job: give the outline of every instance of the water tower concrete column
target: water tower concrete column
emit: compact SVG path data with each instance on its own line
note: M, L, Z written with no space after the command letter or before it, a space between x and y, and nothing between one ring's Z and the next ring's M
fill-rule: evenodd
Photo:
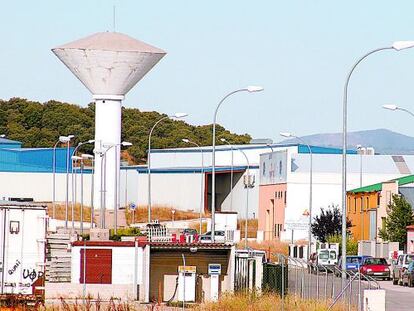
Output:
M115 159L120 159L120 150L119 146L121 142L121 109L124 96L110 95L94 95L95 105L95 150L96 154L95 161L95 166L94 185L96 185L94 191L94 206L101 206L101 201L104 209L115 209L114 203L115 187L115 178L119 179L119 161L115 162Z

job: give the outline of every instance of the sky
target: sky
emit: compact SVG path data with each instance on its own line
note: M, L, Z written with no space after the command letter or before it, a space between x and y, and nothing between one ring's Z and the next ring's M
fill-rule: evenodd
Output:
M126 96L123 106L138 108L143 111L158 111L163 113L188 112L187 122L197 125L212 123L214 110L221 98L233 90L250 85L261 85L266 89L260 93L238 93L225 102L219 112L218 122L233 132L250 134L255 138L269 138L280 141L279 132L292 132L300 136L317 133L340 132L342 127L342 96L346 75L357 58L373 49L392 45L396 40L414 40L414 1L356 0L339 1L325 0L258 0L254 1L234 0L150 0L81 0L59 1L53 0L31 1L15 0L2 2L0 13L0 98L21 97L42 102L54 99L85 106L91 101L91 94L50 51L53 47L102 31L114 31L112 7L116 7L115 30L165 50L167 54ZM381 105L392 103L414 111L414 49L397 52L390 50L369 56L354 72L349 87L349 130L384 128L414 136L414 120L407 114L382 110Z

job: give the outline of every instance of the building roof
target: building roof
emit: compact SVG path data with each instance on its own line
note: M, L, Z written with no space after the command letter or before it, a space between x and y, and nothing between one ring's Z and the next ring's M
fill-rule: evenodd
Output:
M5 144L20 145L22 144L22 142L8 139L6 138L0 138L0 144Z
M246 144L234 145L231 147L227 145L216 145L216 152L228 151L240 149L243 150L258 150L263 149L268 151L267 153L273 152L273 148L279 148L298 147L298 153L309 153L309 149L307 145L296 143L275 143L273 144ZM203 152L212 152L212 146L202 146L201 148L196 147L178 148L151 149L151 153L185 153L200 152L200 148ZM317 154L342 154L342 149L338 148L328 147L314 146L310 146L312 153ZM347 154L355 154L358 153L354 150L347 150Z
M397 182L399 186L414 183L414 175L407 175L409 176L405 176L398 178L370 185L369 185L351 190L347 192L354 193L374 192L378 192L382 190L382 184L386 182Z

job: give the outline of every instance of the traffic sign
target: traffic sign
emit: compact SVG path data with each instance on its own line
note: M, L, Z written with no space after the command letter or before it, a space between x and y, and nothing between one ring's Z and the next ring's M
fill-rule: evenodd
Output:
M134 203L130 203L129 207L131 210L135 210L136 209L136 205Z

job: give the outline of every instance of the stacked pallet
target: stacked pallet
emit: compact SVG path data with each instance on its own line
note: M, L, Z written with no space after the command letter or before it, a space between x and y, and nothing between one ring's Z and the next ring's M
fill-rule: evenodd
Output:
M55 233L48 233L47 237L46 270L45 277L47 282L56 283L67 282L71 282L71 257L70 244L73 239L71 233L63 230L59 230Z

